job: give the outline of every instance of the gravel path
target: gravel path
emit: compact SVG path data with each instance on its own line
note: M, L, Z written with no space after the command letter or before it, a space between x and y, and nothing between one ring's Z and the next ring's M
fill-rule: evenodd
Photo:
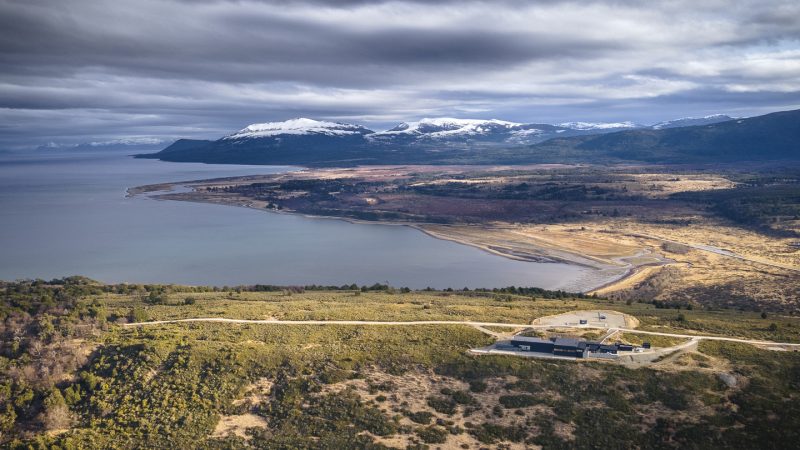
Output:
M288 325L348 325L371 326L403 326L426 325L463 325L475 327L496 327L542 329L554 328L599 329L610 331L619 331L632 333L701 340L710 340L743 343L754 345L771 345L800 347L800 343L776 342L772 341L708 335L695 335L647 331L632 328L616 327L606 327L590 325L564 326L519 324L490 322L433 320L425 321L370 321L348 320L259 320L216 318L190 318L186 319L165 320L124 324L125 327L137 327L152 325L201 322L243 324Z

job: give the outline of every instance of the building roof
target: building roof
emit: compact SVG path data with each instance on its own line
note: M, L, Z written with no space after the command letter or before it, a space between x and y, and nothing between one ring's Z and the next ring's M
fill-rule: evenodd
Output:
M519 335L514 335L511 340L513 341L533 343L542 343L551 344L553 343L549 340L543 339L536 337L523 336Z
M555 340L555 344L556 346L565 347L573 347L577 348L579 344L580 340L573 338L568 338L560 337Z

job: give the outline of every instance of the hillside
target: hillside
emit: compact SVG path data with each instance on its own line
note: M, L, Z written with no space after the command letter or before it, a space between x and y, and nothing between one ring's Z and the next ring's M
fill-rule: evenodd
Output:
M559 154L588 161L601 160L632 161L662 163L699 163L782 160L797 160L800 155L800 109L706 125L660 129L641 129L617 132L598 136L558 138L530 147L538 155L548 155Z
M744 343L705 341L640 369L605 362L548 360L501 355L469 355L466 350L487 345L510 330L492 330L457 323L468 319L523 324L537 318L579 310L599 309L624 312L639 319L639 329L798 342L797 318L785 316L768 317L732 310L673 310L646 303L613 302L518 288L449 292L397 290L384 286L303 287L245 286L234 289L148 285L102 285L83 278L50 281L0 282L1 316L8 325L2 332L3 365L0 369L0 447L14 449L42 448L131 449L135 448L268 449L323 448L379 449L468 448L783 448L797 440L800 418L798 384L800 353L770 350ZM243 324L210 322L125 325L144 322L195 317L292 320L454 321L452 325ZM648 339L655 347L675 345L667 338L626 333L620 339ZM599 337L599 331L580 331L586 339Z

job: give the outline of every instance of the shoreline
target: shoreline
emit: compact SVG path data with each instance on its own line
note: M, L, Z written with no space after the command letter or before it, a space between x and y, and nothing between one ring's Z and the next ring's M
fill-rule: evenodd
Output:
M429 237L471 247L499 257L524 262L567 264L591 269L601 276L603 272L624 269L624 273L607 275L600 282L583 284L576 292L590 295L603 290L613 290L614 286L622 284L647 268L665 266L671 262L665 261L661 263L649 263L637 265L625 260L627 256L612 258L618 265L598 261L590 256L580 254L564 249L558 250L569 255L574 255L575 259L548 254L548 249L543 246L532 246L542 250L543 255L535 255L520 251L516 254L503 252L492 246L445 234L426 228L426 225L442 225L417 222L372 221L337 216L315 215L292 210L284 210L257 208L251 203L209 201L201 198L174 198L169 195L190 194L198 191L192 186L208 180L193 180L132 187L126 190L126 198L134 198L140 196L161 201L182 201L215 205L239 207L270 213L286 214L312 219L339 220L354 224L393 226L405 226L421 232ZM590 260L596 264L579 262L578 259ZM582 280L576 278L572 281L580 285ZM176 192L177 188L183 192Z

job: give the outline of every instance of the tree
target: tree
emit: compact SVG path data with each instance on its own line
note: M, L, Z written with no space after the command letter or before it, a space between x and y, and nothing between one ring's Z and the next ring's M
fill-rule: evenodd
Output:
M44 314L38 321L37 325L38 331L38 337L43 341L47 342L56 334L56 330L54 325L52 321L52 316L48 314Z
M61 392L58 388L53 388L50 393L45 399L43 403L44 409L41 418L42 425L48 430L53 430L69 428L73 421L72 415Z
M156 304L161 304L165 303L166 299L166 295L163 294L155 291L150 291L148 296L145 301L147 303L155 305Z
M5 410L0 416L0 443L7 434L13 430L17 415L14 409L10 403L5 404Z
M144 309L139 307L135 307L131 310L130 317L130 321L135 323L147 321L147 315Z
M65 402L69 405L74 405L80 402L81 398L79 385L76 384L67 388L64 393Z

